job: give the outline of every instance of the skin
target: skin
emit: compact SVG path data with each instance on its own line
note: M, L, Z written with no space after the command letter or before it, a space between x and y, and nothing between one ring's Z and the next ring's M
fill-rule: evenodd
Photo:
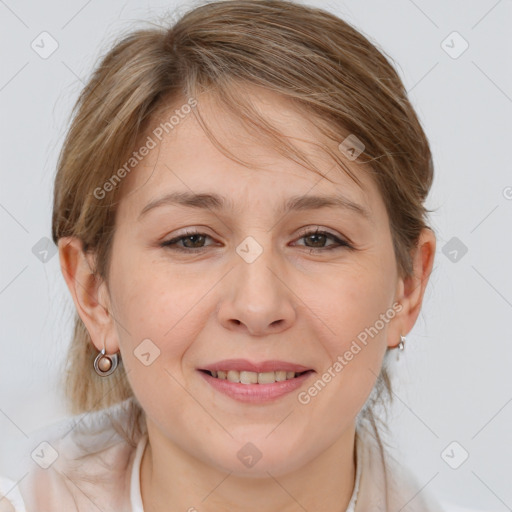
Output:
M105 342L108 354L120 350L133 392L146 412L149 440L141 465L141 493L146 511L176 510L235 511L343 511L348 506L355 480L354 439L356 418L373 388L387 347L393 347L415 326L435 254L435 234L425 229L413 254L414 275L404 279L399 276L386 209L376 186L356 161L346 161L362 180L362 189L305 140L320 140L313 126L275 93L257 90L251 99L266 117L310 155L311 160L329 176L329 181L275 152L243 130L239 122L223 112L207 94L198 99L201 111L216 137L253 166L249 169L223 155L208 139L191 113L157 145L123 181L123 193L117 214L109 283L91 279L92 258L81 253L81 242L72 236L58 241L62 270L78 311L99 351ZM316 370L300 390L265 404L243 404L215 391L196 370L221 359L234 357L256 360L279 359L301 364ZM308 389L350 346L360 333L398 302L403 309L306 405L298 402L297 393ZM234 209L213 210L171 205L155 208L138 219L141 209L152 200L172 191L214 192L234 200ZM326 208L277 214L276 210L292 195L326 195L341 194L368 210L369 219L350 209ZM187 243L203 252L186 254L158 244L185 234L185 228L209 235ZM264 250L254 262L248 264L235 250L247 236L252 236ZM161 354L147 367L133 353L142 340L150 338ZM244 467L236 454L249 441L263 454L254 467ZM317 227L351 243L352 251L329 237L318 240L311 236ZM188 250L186 239L176 245Z

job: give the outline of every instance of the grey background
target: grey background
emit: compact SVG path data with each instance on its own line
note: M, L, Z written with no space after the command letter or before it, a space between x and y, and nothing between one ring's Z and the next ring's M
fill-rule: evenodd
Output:
M471 1L354 0L308 2L334 12L359 29L394 60L431 143L435 165L435 181L427 206L435 210L430 219L439 239L436 261L420 319L408 338L406 350L394 367L395 402L389 422L395 447L423 485L442 501L483 510L510 510L512 506L511 468L512 372L512 339L509 326L512 310L512 236L512 176L509 157L511 141L512 93L511 49L512 4L510 0ZM66 416L59 381L71 332L72 302L59 269L58 256L49 252L45 264L35 254L50 234L52 186L56 160L71 108L99 56L119 34L143 25L136 20L155 20L176 5L176 1L30 1L0 0L0 64L1 151L0 226L2 237L0 276L0 474L10 472L17 463L10 456L10 449L40 427ZM52 42L42 32L46 30L59 45L53 54L43 59L31 46L45 37L47 50ZM470 457L456 470L446 463L455 461L465 449ZM443 458L442 453L454 440L459 444ZM465 41L469 46L460 56Z

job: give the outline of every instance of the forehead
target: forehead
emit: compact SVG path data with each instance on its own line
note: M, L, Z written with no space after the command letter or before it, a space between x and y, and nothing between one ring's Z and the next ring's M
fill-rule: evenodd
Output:
M137 148L142 147L151 137L153 146L122 182L122 196L120 208L127 204L140 210L151 200L173 190L190 193L216 193L229 199L226 203L231 209L242 208L248 199L268 203L274 196L276 201L292 195L339 193L355 202L366 205L369 211L378 198L378 190L361 163L345 160L346 164L358 177L362 186L358 186L323 149L322 145L330 146L333 151L338 151L338 143L326 139L306 116L293 107L289 100L275 93L258 87L251 91L250 100L256 110L295 146L305 154L318 173L289 157L282 155L266 141L253 132L248 131L247 124L225 109L212 96L205 94L197 99L202 117L216 139L233 154L248 164L237 162L218 149L205 132L191 109L183 108L187 101L175 102L152 119ZM160 140L153 133L161 126L168 126Z

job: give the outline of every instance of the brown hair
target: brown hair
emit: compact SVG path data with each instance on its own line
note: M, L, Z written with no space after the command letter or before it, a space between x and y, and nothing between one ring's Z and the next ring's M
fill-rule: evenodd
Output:
M433 166L428 141L398 75L384 54L361 33L339 18L323 10L285 0L227 0L198 5L170 26L157 25L131 32L115 44L102 59L79 97L72 114L72 121L59 158L55 184L52 226L52 236L55 243L63 236L75 236L82 240L84 249L96 255L96 274L107 282L115 215L121 187L116 186L99 201L94 192L110 179L129 157L141 136L153 127L156 118L173 104L197 98L201 92L208 91L262 137L266 137L279 152L315 171L308 159L252 107L243 90L243 84L252 84L278 93L311 119L326 138L339 144L351 133L365 145L358 159L363 170L370 173L378 186L388 211L398 270L402 277L411 275L411 250L415 248L428 211L423 205L433 180ZM75 310L75 328L70 351L66 387L72 410L77 413L103 408L133 396L123 365L108 378L97 377L93 369L93 360L97 352L83 323ZM374 422L373 406L381 402L384 391L392 398L385 358L377 383L361 414ZM335 151L326 146L321 146L352 179L359 183L357 176L347 168L341 151ZM193 113L215 145L227 154L203 121L197 106ZM246 164L228 152L237 161Z

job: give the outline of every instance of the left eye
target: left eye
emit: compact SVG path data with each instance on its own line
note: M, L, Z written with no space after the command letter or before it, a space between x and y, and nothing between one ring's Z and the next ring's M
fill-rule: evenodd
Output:
M325 231L321 231L317 229L317 230L308 232L303 234L299 239L303 239L313 241L313 243L317 243L321 244L329 239L334 240L335 243L325 247L320 246L316 245L312 246L306 246L312 249L310 252L315 252L315 250L331 250L342 247L351 248L351 246L349 243L330 233Z
M212 238L208 235L196 231L194 232L187 232L186 234L161 243L161 246L169 248L173 250L190 253L199 252L208 246L202 245L207 238ZM305 245L303 246L310 248L312 252L330 250L343 247L348 248L353 248L349 243L330 233L325 231L321 231L317 230L307 232L303 234L298 240L302 239L312 241L315 245L311 246ZM328 239L334 240L334 243L324 247L323 245ZM177 245L181 242L181 246Z

